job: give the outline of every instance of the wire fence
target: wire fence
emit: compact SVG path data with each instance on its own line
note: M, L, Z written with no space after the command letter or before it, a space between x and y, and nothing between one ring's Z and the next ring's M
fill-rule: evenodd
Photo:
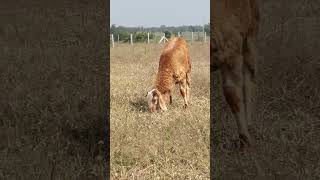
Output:
M155 32L151 33L147 32L143 32L146 37L141 37L141 33L139 34L130 34L129 38L126 35L125 39L127 40L123 40L124 38L119 34L110 34L110 41L111 47L116 47L114 46L118 43L128 43L132 45L132 46L137 43L148 43L146 44L152 43L156 43L161 44L159 43L164 43L168 40L166 35L162 32ZM202 42L206 42L210 39L205 31L199 32L201 31L193 32L187 31L185 32L179 32L175 34L171 34L171 37L183 37L187 42L191 44L194 42L198 41Z

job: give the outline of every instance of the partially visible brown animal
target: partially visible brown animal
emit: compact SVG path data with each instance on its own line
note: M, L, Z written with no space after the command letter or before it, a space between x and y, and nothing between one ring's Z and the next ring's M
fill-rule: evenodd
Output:
M220 69L222 75L223 89L226 100L230 106L237 122L240 140L242 146L251 146L254 144L248 130L248 124L250 124L252 119L253 98L252 93L252 88L251 84L254 80L256 75L256 62L257 54L255 41L257 36L259 24L259 12L256 0L213 0L211 3L211 26L212 34L210 52L211 50L211 70L214 71Z
M167 110L166 103L172 103L172 98L171 94L174 88L175 84L180 84L180 92L184 100L184 108L188 107L189 103L190 95L190 84L191 80L190 78L191 66L188 47L186 41L182 38L176 37L169 40L169 42L165 46L160 57L159 65L157 74L152 90L147 93L147 99L150 111L153 112L161 110L165 111Z

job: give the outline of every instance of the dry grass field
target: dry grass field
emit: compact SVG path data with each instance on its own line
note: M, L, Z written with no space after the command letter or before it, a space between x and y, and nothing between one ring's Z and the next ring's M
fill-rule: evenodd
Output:
M127 44L116 44L116 48L111 48L110 55L110 67L111 71L110 76L111 129L110 135L111 147L111 179L205 179L209 179L209 132L210 128L209 123L210 90L209 61L209 44L205 44L198 42L190 46L189 43L192 67L191 102L190 108L182 110L183 100L177 87L173 95L173 104L168 106L168 112L151 114L148 110L145 94L150 90L154 76L157 71L160 54L164 45L154 44L135 44L133 47Z
M106 79L107 47L105 3L101 1L89 3L77 1L71 2L62 1L48 2L28 2L24 1L14 2L10 1L3 4L0 29L0 42L1 46L0 55L0 125L0 180L25 180L50 179L54 180L65 179L73 180L86 179L104 179L105 161L103 157L105 149L103 145L104 131L106 124L106 109L104 105L106 101Z
M319 11L312 11L318 1L292 1L282 2L272 1L261 1L261 28L258 40L259 55L258 60L257 97L256 114L254 118L252 132L257 142L256 152L250 153L239 152L235 146L237 138L237 128L236 123L222 95L218 73L212 73L214 87L211 91L213 98L212 114L211 152L213 179L248 180L252 179L263 180L294 180L303 179L307 180L320 179L320 106L320 54L319 50L320 26Z

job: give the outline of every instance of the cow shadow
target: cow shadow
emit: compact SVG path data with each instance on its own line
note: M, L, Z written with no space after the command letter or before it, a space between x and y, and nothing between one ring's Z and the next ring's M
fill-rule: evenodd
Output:
M107 137L109 133L108 129L105 126L105 121L101 119L100 118L99 122L95 121L92 122L83 127L79 128L72 128L70 125L66 124L61 128L61 132L65 138L65 140L69 142L68 148L65 149L67 149L67 153L72 156L76 156L79 154L91 156L92 158L98 155L98 154L102 154L105 150L105 148L104 144L105 144L108 137Z
M132 100L129 102L131 107L135 110L141 112L148 112L148 106L146 100L144 98L140 97L140 98L133 100Z

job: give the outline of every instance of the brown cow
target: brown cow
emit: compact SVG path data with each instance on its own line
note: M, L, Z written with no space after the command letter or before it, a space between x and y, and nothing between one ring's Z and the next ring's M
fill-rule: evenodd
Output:
M172 99L171 94L176 83L180 85L180 92L184 100L184 105L185 109L189 104L190 94L190 79L191 65L190 61L189 52L186 41L182 38L172 38L165 46L160 57L159 65L158 70L157 76L152 90L147 93L147 99L150 111L153 112L160 110L167 111L166 102L172 103Z
M259 13L256 0L213 0L211 4L211 17L212 21L211 26L212 31L211 46L211 67L212 71L220 69L222 75L223 89L226 100L230 106L233 113L236 119L238 128L240 141L242 146L250 146L254 145L253 140L248 131L248 124L250 124L252 119L252 107L253 103L252 88L251 84L254 80L256 72L256 46L255 41L258 33Z

